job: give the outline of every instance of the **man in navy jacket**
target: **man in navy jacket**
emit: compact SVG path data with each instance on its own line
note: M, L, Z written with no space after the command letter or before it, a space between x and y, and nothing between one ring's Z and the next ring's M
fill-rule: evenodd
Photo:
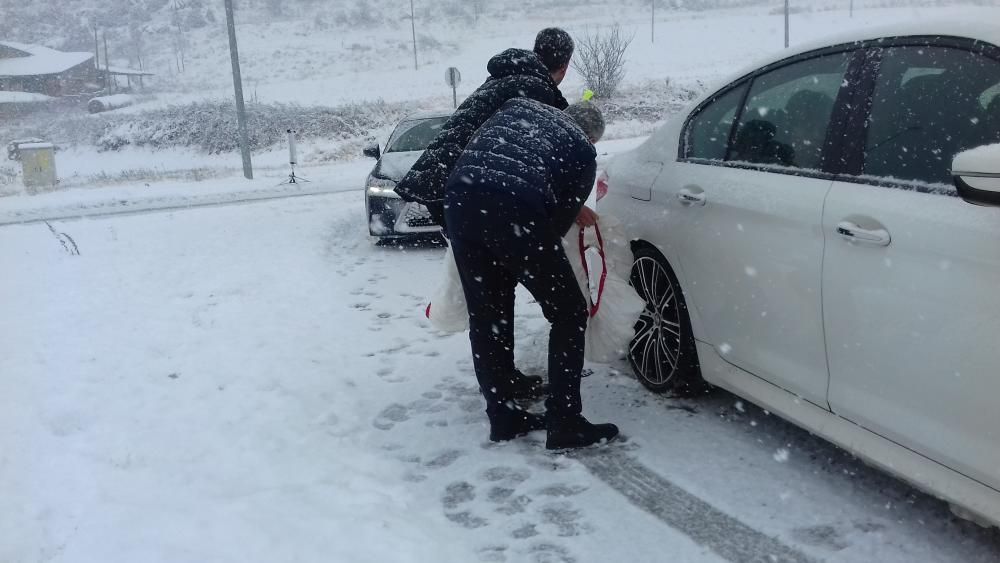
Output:
M560 240L573 225L595 182L596 154L593 144L603 135L604 123L599 111L590 104L573 105L564 112L533 100L520 98L509 101L479 129L464 150L446 184L444 211L451 243L470 313L470 338L477 378L486 401L492 441L508 440L533 430L548 429L547 449L583 447L616 437L619 430L612 424L591 425L581 414L580 382L588 314L587 305ZM514 293L517 283L524 285L538 302L551 325L548 360L549 390L544 418L522 410L514 403L515 391L508 367L513 365Z
M445 227L444 205L445 185L464 149L477 130L509 100L516 98L529 98L562 110L567 108L568 104L558 87L568 70L574 50L573 38L565 31L558 28L545 28L537 34L533 50L508 49L490 59L487 66L489 78L460 105L442 128L442 132L433 141L395 188L395 192L404 200L425 205L435 222ZM508 367L515 382L517 398L536 397L543 389L541 376L525 376L511 363ZM588 209L581 214L581 222L594 221L594 214Z

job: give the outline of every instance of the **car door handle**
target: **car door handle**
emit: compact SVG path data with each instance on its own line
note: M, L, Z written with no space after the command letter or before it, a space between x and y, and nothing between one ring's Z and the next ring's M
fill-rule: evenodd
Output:
M696 192L689 188L683 188L678 191L677 197L683 204L702 206L706 204L706 197L704 192Z
M891 241L890 233L884 229L865 229L850 221L842 221L837 226L837 233L851 241L880 246L888 246Z

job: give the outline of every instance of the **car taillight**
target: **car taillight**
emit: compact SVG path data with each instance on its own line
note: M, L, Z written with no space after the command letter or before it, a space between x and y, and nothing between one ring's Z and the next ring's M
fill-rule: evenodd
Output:
M609 187L608 184L608 176L606 171L602 171L599 176L596 183L596 200L599 201L607 195Z

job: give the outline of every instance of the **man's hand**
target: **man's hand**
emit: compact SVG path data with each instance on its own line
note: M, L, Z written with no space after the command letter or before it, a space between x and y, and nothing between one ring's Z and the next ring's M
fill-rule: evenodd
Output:
M576 219L576 224L581 227L591 227L596 225L599 217L592 209L585 205L581 209Z

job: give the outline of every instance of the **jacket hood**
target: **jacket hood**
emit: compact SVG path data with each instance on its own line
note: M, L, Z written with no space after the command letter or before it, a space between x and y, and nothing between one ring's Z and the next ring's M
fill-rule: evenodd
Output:
M539 57L532 51L521 49L508 49L496 55L488 62L487 69L492 78L502 78L510 76L523 75L535 76L547 80L551 80L551 75Z

